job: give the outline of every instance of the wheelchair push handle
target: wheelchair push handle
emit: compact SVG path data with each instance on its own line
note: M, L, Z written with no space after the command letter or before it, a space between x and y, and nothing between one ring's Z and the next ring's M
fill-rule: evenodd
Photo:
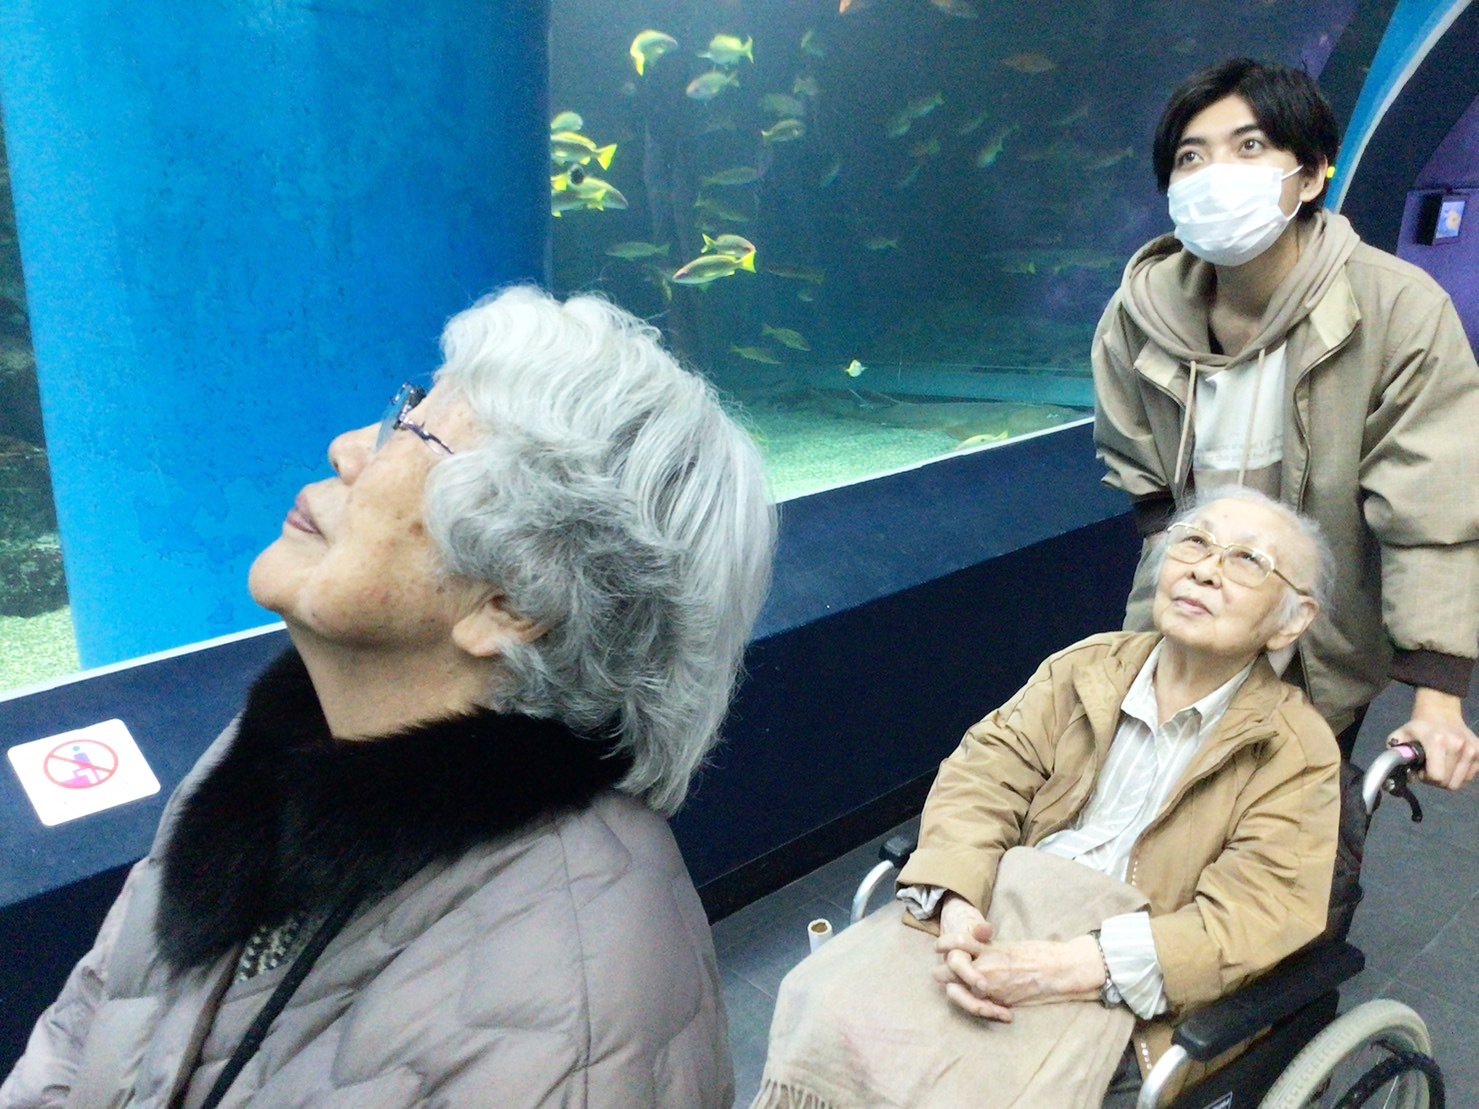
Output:
M1425 754L1421 743L1415 741L1395 745L1378 755L1364 775L1362 785L1362 797L1368 816L1374 813L1384 792L1407 801L1413 822L1422 822L1423 816L1420 804L1410 788L1408 778L1413 773L1420 772L1425 765Z

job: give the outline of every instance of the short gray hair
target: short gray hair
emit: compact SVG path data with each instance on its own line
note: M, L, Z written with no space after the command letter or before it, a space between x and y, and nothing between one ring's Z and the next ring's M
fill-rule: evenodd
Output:
M1234 484L1227 484L1200 491L1182 505L1170 524L1188 524L1207 507L1222 500L1238 500L1261 505L1279 516L1296 535L1306 549L1304 553L1314 579L1306 586L1309 596L1316 601L1322 614L1327 613L1333 586L1335 565L1333 554L1320 526L1311 518L1253 488ZM1301 596L1287 586L1280 618L1284 623L1291 620L1298 614ZM1158 582L1166 556L1166 544L1162 542L1156 556L1154 580Z
M718 738L748 639L768 589L776 535L776 510L767 492L762 459L751 437L726 413L710 383L682 367L662 348L657 330L599 296L575 296L563 303L532 287L514 287L483 299L448 322L442 338L444 362L436 377L467 402L486 438L479 446L446 458L433 469L426 500L427 525L450 572L497 585L514 612L549 629L537 639L510 649L502 658L504 676L487 700L498 709L560 720L576 730L612 735L633 765L618 787L667 814L681 806L694 773Z

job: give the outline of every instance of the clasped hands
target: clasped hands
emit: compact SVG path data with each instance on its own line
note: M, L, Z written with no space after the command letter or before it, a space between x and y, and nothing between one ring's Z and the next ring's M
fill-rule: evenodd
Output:
M942 900L940 914L941 933L935 945L941 956L933 975L942 986L949 1001L970 1015L1010 1023L1015 1006L1065 1000L1091 1000L1097 997L1106 975L1096 942L1088 934L1068 941L994 942L993 927L972 904L954 893L947 893Z

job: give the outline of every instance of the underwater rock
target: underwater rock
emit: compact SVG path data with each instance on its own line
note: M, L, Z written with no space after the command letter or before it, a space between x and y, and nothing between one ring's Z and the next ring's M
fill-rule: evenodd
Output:
M7 435L0 435L0 542L11 544L26 544L58 529L51 489L49 468L44 450L23 440Z
M0 616L35 616L67 605L67 592L46 454L40 447L14 437L0 435Z
M0 329L0 411L3 415L5 434L25 441L39 448L45 445L40 399L36 381L34 356L31 350L28 336L24 339L6 334Z
M61 550L57 534L53 533L41 537L26 545L0 540L0 616L33 617L65 607L67 600Z

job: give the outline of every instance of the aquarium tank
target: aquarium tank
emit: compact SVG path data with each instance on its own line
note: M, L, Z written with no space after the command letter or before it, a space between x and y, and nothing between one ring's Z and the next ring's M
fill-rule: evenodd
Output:
M73 672L79 664L67 603L67 595L29 327L3 126L0 122L0 691Z
M800 496L1087 419L1094 403L1089 358L1093 331L1132 251L1170 226L1149 165L1151 133L1167 96L1193 70L1239 54L1303 66L1321 79L1344 121L1393 5L1337 0L1178 4L1164 2L1004 3L975 0L692 0L681 2L554 0L551 42L551 185L553 280L560 293L598 290L657 325L674 348L742 406L767 456L777 498Z
M678 354L733 400L767 454L777 499L798 497L1084 421L1092 412L1089 352L1094 326L1132 251L1169 225L1149 167L1149 136L1167 94L1192 70L1240 53L1303 66L1318 77L1343 121L1349 117L1395 0L1244 0L1187 5L1162 0L1048 4L1014 0L552 0L549 41L549 277L556 292L598 291L654 323ZM22 263L6 162L0 157L0 696L73 673L79 664L50 479ZM511 49L505 63L516 74L522 57ZM289 336L293 341L334 342L331 336ZM72 582L77 597L99 583Z

